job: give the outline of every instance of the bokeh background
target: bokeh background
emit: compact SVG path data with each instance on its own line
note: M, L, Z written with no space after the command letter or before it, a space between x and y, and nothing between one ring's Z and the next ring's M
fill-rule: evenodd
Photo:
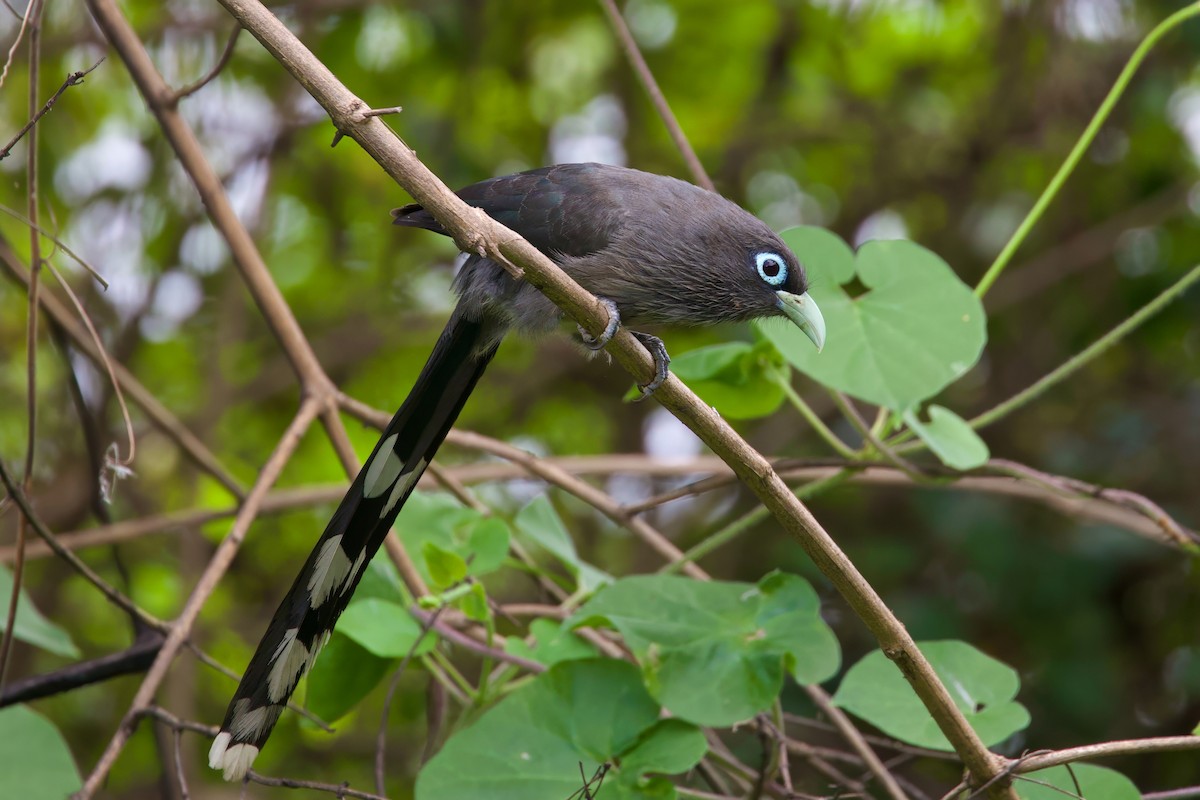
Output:
M827 226L851 242L908 236L943 256L968 284L977 281L1068 153L1142 35L1182 3L1122 0L629 0L622 8L656 78L718 188L778 229L799 223ZM1158 544L1020 500L927 489L844 486L817 497L811 507L918 639L962 638L1017 668L1034 722L1013 750L1187 732L1200 720L1200 583L1192 560ZM61 254L55 256L114 354L246 482L252 480L298 404L295 378L229 262L229 255L118 59L111 56L40 123L42 222L111 281L106 293ZM596 160L686 177L685 168L594 2L304 0L272 7L344 83L373 106L404 106L388 123L451 186L552 162ZM181 104L329 374L349 393L390 413L406 394L452 304L453 243L434 235L390 228L388 210L409 200L351 140L330 149L333 130L323 113L248 34L217 79ZM1200 22L1176 30L1153 51L1088 154L987 299L990 342L979 365L938 399L967 418L1027 386L1135 311L1200 259ZM1193 291L1063 385L982 433L995 456L1152 497L1188 526L1200 525L1200 297ZM686 460L703 447L661 408L621 402L630 378L557 338L507 343L459 423L546 456L634 453ZM44 518L59 532L95 525L95 477L66 378L75 368L102 442L123 441L111 393L99 374L43 337L39 354L39 427L33 492ZM197 636L220 659L240 670L276 601L332 510L325 505L261 519L202 617ZM85 558L154 614L173 616L228 522L88 551ZM233 25L215 2L131 0L123 5L167 78L180 86L202 75L219 57ZM135 478L121 483L109 512L115 520L230 502L135 411L140 438ZM826 613L852 662L874 642L774 521L764 521L701 563L719 577L753 581L777 567L808 575L826 599ZM129 645L129 624L63 565L43 558L27 569L31 596L91 657ZM276 774L338 773L365 783L376 718L365 712L332 741L284 724L263 763ZM6 275L0 279L0 458L15 466L25 455L25 291ZM38 703L61 728L85 772L94 762L138 684L130 677ZM46 3L40 97L48 97L68 72L90 67L107 49L81 3ZM582 505L551 492L585 557L618 575L659 567L653 553ZM665 507L651 519L685 549L754 505L747 493L732 489ZM216 722L232 685L183 659L161 695L180 715ZM788 410L736 426L770 456L829 456L797 414ZM143 727L110 779L112 797L154 797L162 792L154 738ZM1144 791L1200 783L1194 754L1115 761ZM287 468L282 486L337 482L344 477L330 446L314 431ZM0 139L26 121L27 66L18 58L0 92ZM394 717L417 759L423 727L421 680L413 678ZM25 144L0 165L0 204L25 208ZM745 327L662 332L672 352L751 336ZM479 487L480 495L504 511L544 488L525 482ZM623 502L651 495L667 483L619 475L601 484ZM21 646L9 674L19 677L62 666L62 659ZM795 385L843 436L854 437L823 393L801 377ZM0 237L27 256L29 235L19 220L1 217ZM0 43L14 40L18 19L0 8ZM195 772L199 796L237 796ZM375 434L350 424L360 456ZM444 463L478 460L478 454L447 449ZM0 517L2 544L11 543L14 513ZM205 742L184 740L196 765ZM518 598L528 584L495 587Z

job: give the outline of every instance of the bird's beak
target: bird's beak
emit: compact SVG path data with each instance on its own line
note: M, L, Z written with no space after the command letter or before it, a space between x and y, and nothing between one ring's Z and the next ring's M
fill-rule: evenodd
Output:
M782 291L777 291L777 303L782 312L813 342L819 353L823 348L826 337L826 328L823 316L815 302L807 292L798 295Z

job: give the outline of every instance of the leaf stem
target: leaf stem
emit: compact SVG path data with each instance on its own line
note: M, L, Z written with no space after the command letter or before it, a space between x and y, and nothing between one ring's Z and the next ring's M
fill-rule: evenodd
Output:
M787 378L781 376L776 380L788 399L820 437L841 456L850 460L859 460L860 454L841 441L794 389Z
M1012 257L1059 191L1093 141L1148 53L1162 37L1188 19L1200 14L1200 1L1176 12L1161 22L1147 35L1133 52L1113 86L1068 156L1018 228L975 288L975 295L982 298L1009 263Z
M756 506L686 551L682 557L665 565L657 571L661 574L671 574L679 571L684 564L694 562L733 540L769 515L769 511L763 506ZM857 469L848 466L824 478L812 481L797 488L794 493L801 501L806 501L819 494L844 482Z
M1196 265L1181 278L1162 292L1152 300L1095 342L1025 389L969 421L970 427L978 429L989 425L1041 395L1105 352L1184 292L1200 278L1200 265Z

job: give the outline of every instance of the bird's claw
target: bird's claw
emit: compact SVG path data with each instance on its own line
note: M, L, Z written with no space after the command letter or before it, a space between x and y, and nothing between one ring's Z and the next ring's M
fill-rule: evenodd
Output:
M629 331L636 338L650 351L655 363L655 376L650 382L644 385L638 385L642 394L632 402L640 402L651 396L665 381L668 375L668 368L671 360L661 339L655 336L641 332Z
M577 326L583 345L593 351L601 350L608 344L616 333L620 325L620 313L614 301L603 297L597 297L598 301L604 306L608 313L608 321L604 330L599 337L594 337L581 326Z

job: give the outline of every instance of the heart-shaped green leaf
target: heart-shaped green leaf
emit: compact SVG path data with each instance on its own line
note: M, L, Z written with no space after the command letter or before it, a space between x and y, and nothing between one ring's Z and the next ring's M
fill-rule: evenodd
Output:
M809 226L787 229L781 235L807 269L811 294L824 314L828 333L825 349L819 355L802 332L786 321L768 320L757 323L764 335L776 345L789 363L825 385L888 408L902 411L935 394L975 365L986 341L986 318L980 301L939 256L908 240L867 242L855 255L839 237L825 230ZM852 298L842 286L856 276L867 292Z
M1015 670L964 642L949 640L919 643L920 650L928 659L958 707L985 745L994 745L1029 725L1029 712L1013 699L1019 688L1019 679ZM834 703L898 739L919 746L949 751L952 747L895 665L880 651L875 649L848 670L833 699Z
M765 709L778 695L787 672L801 683L819 682L835 672L841 657L836 637L820 617L819 597L809 584L795 575L771 573L756 585L721 581L703 582L671 575L636 576L621 579L600 592L563 624L567 628L585 625L607 625L618 629L641 664L650 693L677 717L702 725L723 726L738 723Z
M31 599L22 587L19 596L14 628L15 638L65 657L78 658L80 653L67 632L44 617L33 604ZM12 590L12 576L8 570L0 565L0 636L2 636Z
M1117 771L1102 766L1087 764L1073 764L1069 767L1062 765L1024 774L1014 781L1014 787L1022 800L1062 800L1066 798L1082 797L1088 800L1141 800L1142 794L1131 780Z
M588 593L613 580L608 574L582 560L579 556L572 539L546 495L539 495L520 510L513 521L518 537L527 547L532 545L549 553L565 565L569 572L576 578L580 590Z
M648 772L679 772L690 768L703 754L703 734L682 722L665 727L659 720L660 708L647 693L635 666L612 658L562 662L508 696L469 727L455 734L419 773L415 793L417 800L482 797L492 800L561 800L579 792L584 782L581 771L590 779L601 765L629 753L634 763L632 779ZM591 797L620 798L646 796L636 788L636 781L608 779L598 794L596 785L590 785Z
M732 342L698 349L681 354L672 361L671 370L680 378L706 403L716 408L724 416L731 419L748 419L766 416L778 409L785 397L779 376L791 374L778 351L771 343Z
M505 644L506 652L550 666L562 661L587 659L596 657L597 651L593 646L577 635L565 629L560 622L539 617L530 623L530 631L534 640L533 647L518 637L508 637Z
M58 730L49 720L26 706L17 705L0 710L0 797L28 800L55 800L69 796L81 786L79 774L67 744Z
M484 517L477 511L464 507L451 497L417 491L410 496L396 522L396 527L408 551L422 553L425 558L417 559L415 565L426 581L438 586L445 586L461 579L463 571L458 561L466 563L465 574L481 576L498 569L502 564L508 550L509 528L503 520ZM435 570L439 573L435 576L430 572Z
M928 410L930 420L924 423L914 411L905 412L903 417L908 426L924 441L943 463L953 468L961 470L975 469L985 463L990 455L986 444L964 419L952 411L941 406L931 405Z

